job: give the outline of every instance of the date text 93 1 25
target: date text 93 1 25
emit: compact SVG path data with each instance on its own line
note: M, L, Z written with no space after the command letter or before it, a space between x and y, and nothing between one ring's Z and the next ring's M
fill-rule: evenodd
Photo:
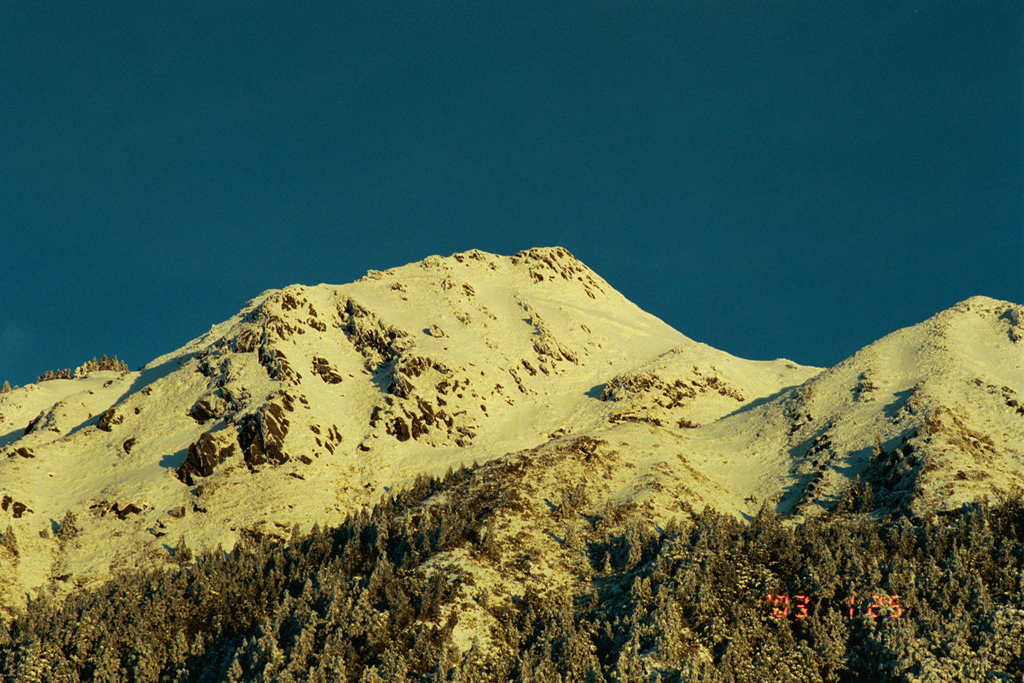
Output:
M866 600L859 604L856 596L849 596L840 606L844 615L851 618L861 613L873 618L900 618L904 613L904 609L899 603L899 595L872 595L870 603ZM767 601L771 609L771 616L782 619L787 617L800 618L808 617L821 608L811 596L799 595L790 596L786 595L767 594Z

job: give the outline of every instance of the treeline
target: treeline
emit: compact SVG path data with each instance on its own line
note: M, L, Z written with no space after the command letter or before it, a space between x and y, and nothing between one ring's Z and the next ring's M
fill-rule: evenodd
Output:
M93 372L104 371L129 372L129 366L123 361L119 360L117 356L109 357L103 355L98 359L94 358L84 363L73 371L69 369L48 370L41 375L37 376L37 383L59 379L69 379L85 377ZM0 386L0 394L7 393L19 387L11 385L6 379Z
M51 381L57 379L67 379L78 378L87 376L93 372L104 371L129 372L129 367L125 362L120 360L115 356L109 358L105 354L98 359L94 357L74 370L68 369L50 370L37 377L37 382Z
M0 679L15 681L443 681L454 682L757 681L1011 681L1024 675L1024 509L1019 502L966 506L955 514L923 520L870 521L862 515L844 514L793 525L762 511L750 524L705 509L663 529L633 522L613 533L595 531L580 541L590 565L574 591L561 589L490 601L499 629L465 652L453 637L461 579L426 563L440 554L463 547L481 561L502 554L485 528L492 510L486 496L444 505L418 505L453 480L474 475L460 470L443 482L423 477L412 489L335 529L318 529L284 544L247 539L230 552L203 553L177 570L123 574L101 588L75 593L61 602L44 598L0 629Z

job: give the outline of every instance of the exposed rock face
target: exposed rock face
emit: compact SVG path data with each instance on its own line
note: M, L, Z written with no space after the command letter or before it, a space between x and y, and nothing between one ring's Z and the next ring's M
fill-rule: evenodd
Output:
M176 470L177 477L186 485L193 486L195 477L207 477L213 474L215 468L234 453L234 443L218 444L218 439L209 433L203 433L195 443L189 445L185 461Z
M125 520L131 515L136 515L143 512L145 506L141 507L133 503L128 503L122 506L119 502L111 503L105 499L90 506L90 510L99 517L103 517L110 513L120 520Z
M391 373L391 381L387 388L388 393L401 398L412 398L415 391L414 381L426 373L435 378L451 375L452 371L444 365L435 361L428 357L409 354L401 357L394 363Z
M293 370L286 356L282 350L268 347L269 346L260 346L258 357L261 365L265 368L270 379L289 383L293 385L298 384L302 377L301 375Z
M241 448L245 463L251 470L268 463L278 465L288 461L289 457L284 448L284 441L290 425L285 413L294 410L294 401L287 393L281 392L275 399L251 414L242 417L238 423L238 443Z
M235 398L230 389L223 387L217 387L211 392L206 394L196 401L188 411L188 415L201 424L213 420L224 419L242 407L239 401Z
M109 432L113 427L122 423L123 421L123 416L117 414L115 409L111 408L104 412L97 426L101 430Z
M1024 341L1024 306L1014 305L1010 305L1004 310L1000 311L1000 319L1005 321L1007 325L1007 334L1011 341L1018 343Z
M326 384L337 384L343 381L340 375L325 358L318 357L314 357L312 363L312 372L323 380Z
M0 511L10 514L12 518L17 519L21 518L26 512L32 512L25 503L13 499L13 497L7 494L3 494L0 498Z
M476 434L471 426L461 421L457 424L453 418L443 409L436 408L430 401L419 398L397 398L389 396L372 410L369 426L375 427L382 423L387 434L402 442L412 439L425 441L434 445L468 445Z
M991 482L1002 476L1011 484L1020 453L1021 380L1018 335L1024 309L1000 302L977 300L912 339L824 373L783 360L748 362L691 340L635 306L564 250L550 247L505 257L473 251L377 272L349 285L293 286L261 294L230 320L136 373L64 379L0 394L0 479L19 538L39 538L38 531L71 509L83 520L79 543L30 551L42 566L57 560L71 573L106 572L111 561L85 549L101 547L120 563L165 556L164 538L186 536L192 548L228 547L249 532L285 533L292 525L335 524L425 474L437 476L477 461L510 474L493 493L549 513L602 515L606 504L654 515L678 511L685 502L739 514L757 512L754 500L777 502L782 512L812 513L832 503L854 473L863 473L884 497L934 488L974 497L998 490ZM979 338L992 358L952 358ZM109 514L80 514L101 501ZM950 379L962 367L979 368L972 375ZM974 326L960 335L958 315ZM877 436L880 455L869 463ZM126 530L143 529L141 540Z
M337 310L340 320L340 325L356 350L363 356L367 370L374 373L384 365L396 359L407 346L400 341L409 336L406 332L384 324L372 313L351 299L338 303Z
M659 426L676 426L682 428L695 428L701 425L687 409L696 402L707 401L706 395L711 394L728 399L721 408L710 415L713 419L732 410L746 400L741 392L718 375L715 369L693 366L685 375L666 378L656 370L643 370L616 376L605 385L600 396L600 400L621 404L622 408L609 416L609 422L646 422Z
M255 353L260 364L271 379L294 385L301 381L303 375L293 369L280 344L307 333L307 328L313 329L326 328L322 322L312 318L304 323L293 319L291 312L306 302L299 299L295 293L285 290L268 297L248 313L243 319L244 325L234 333L216 340L199 354L200 360L199 371L207 377L219 379L218 386L224 386L230 369L224 364L231 353Z
M80 425L86 420L94 416L86 410L82 401L65 399L56 402L51 406L43 410L27 424L23 432L23 436L40 433L48 432L52 434L65 434L72 429ZM54 438L52 435L47 438Z
M746 400L741 393L712 372L707 374L698 367L693 365L690 377L667 380L652 372L620 375L608 382L601 395L601 400L621 401L642 393L660 407L669 409L685 405L701 393L714 392L722 396L731 398L738 402Z
M535 282L541 282L559 279L572 282L578 282L588 296L593 299L600 293L605 293L604 289L596 280L589 269L563 248L537 248L525 250L512 257L513 264L528 264L530 275Z
M579 362L576 353L567 345L562 344L543 321L537 311L527 302L520 300L520 304L527 316L527 319L534 329L533 349L542 361L557 361L564 360L575 364Z
M23 436L26 436L41 429L45 423L47 412L44 411L30 421L23 430Z

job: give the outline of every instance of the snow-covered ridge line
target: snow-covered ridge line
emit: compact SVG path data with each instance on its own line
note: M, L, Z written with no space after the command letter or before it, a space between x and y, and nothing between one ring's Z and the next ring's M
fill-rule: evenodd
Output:
M473 463L522 462L535 503L557 500L567 482L585 493L593 515L604 505L626 506L648 519L676 515L682 502L750 515L767 500L784 514L815 514L832 506L854 475L864 475L892 508L917 509L1011 491L1024 477L1021 424L1023 308L979 296L885 338L826 371L785 361L747 361L692 340L634 305L563 248L550 247L501 256L475 250L374 272L348 285L290 286L261 293L227 321L135 372L95 371L83 377L32 384L0 395L0 531L8 524L18 540L18 555L0 550L0 572L10 583L0 591L12 605L58 576L57 587L99 580L117 567L170 561L181 538L192 548L229 547L244 535L287 537L294 525L333 524L416 479ZM76 534L56 534L69 519Z

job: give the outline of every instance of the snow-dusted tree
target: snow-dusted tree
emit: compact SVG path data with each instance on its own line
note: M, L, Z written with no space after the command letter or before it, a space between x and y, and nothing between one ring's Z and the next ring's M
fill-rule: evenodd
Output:
M176 549L174 553L174 561L182 565L190 564L193 558L193 554L191 550L188 546L183 535L179 537Z
M77 517L71 510L67 510L61 519L56 533L59 539L63 542L73 539L80 531L77 521Z
M11 525L8 525L6 530L0 536L0 548L6 549L11 556L16 557L19 555L18 545L15 533Z
M129 372L129 366L124 362L119 360L117 356L109 357L104 355L97 359L95 357L79 366L74 372L74 377L85 377L93 372L104 371Z
M237 654L232 660L231 664L226 672L225 683L243 683L245 680L244 671L238 658Z

